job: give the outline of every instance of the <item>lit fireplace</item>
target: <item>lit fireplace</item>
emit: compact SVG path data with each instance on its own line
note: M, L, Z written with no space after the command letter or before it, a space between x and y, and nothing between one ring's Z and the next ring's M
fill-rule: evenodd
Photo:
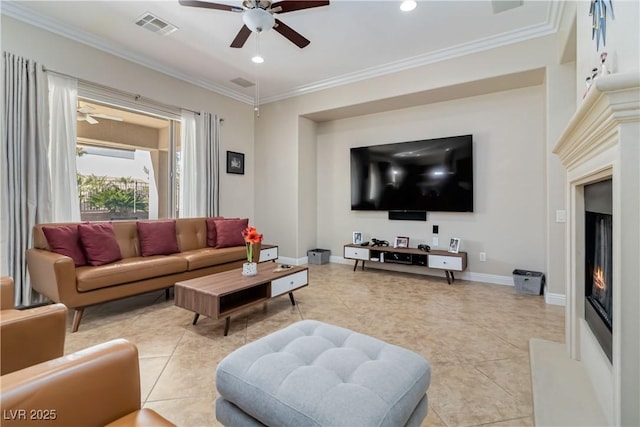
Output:
M612 357L612 267L612 217L611 213L612 199L612 184L611 179L597 183L585 186L585 257L586 277L585 290L585 319L610 361Z

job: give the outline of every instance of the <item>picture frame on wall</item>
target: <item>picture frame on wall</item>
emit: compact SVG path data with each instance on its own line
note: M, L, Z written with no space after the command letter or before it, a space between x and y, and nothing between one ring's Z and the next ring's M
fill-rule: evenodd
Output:
M394 248L408 248L409 246L409 237L399 236L395 238L394 243Z
M449 246L448 252L457 254L459 251L460 243L460 239L458 238L451 238Z
M362 232L356 231L354 231L352 240L353 244L362 244L363 242L363 237Z
M244 153L235 152L231 151L227 151L227 173L235 174L239 174L244 175Z

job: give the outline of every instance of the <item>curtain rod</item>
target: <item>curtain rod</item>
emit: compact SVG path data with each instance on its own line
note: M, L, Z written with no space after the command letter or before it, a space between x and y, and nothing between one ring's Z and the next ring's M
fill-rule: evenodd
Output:
M180 109L188 111L198 115L201 113L187 108L183 108L159 102L155 100L148 98L141 96L143 95L136 94L96 83L75 77L64 73L49 69L43 65L43 71L54 74L66 77L75 79L79 82L113 92L116 92L121 95L133 98L133 100L138 101L145 101L157 105L157 106L175 110L176 109ZM224 119L220 119L221 121Z

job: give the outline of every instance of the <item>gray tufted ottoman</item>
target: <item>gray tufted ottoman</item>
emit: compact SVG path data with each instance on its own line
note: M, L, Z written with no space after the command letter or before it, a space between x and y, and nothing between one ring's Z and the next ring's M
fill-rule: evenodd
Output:
M427 413L427 389L430 383L431 366L424 358L413 352L346 329L306 319L237 349L221 361L216 370L216 385L220 396L216 401L216 419L226 426L296 426L419 426Z

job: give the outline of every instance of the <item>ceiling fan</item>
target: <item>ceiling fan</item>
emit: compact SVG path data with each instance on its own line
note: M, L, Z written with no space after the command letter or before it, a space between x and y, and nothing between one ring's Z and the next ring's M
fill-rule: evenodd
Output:
M88 105L79 105L77 111L77 121L86 121L90 124L96 124L100 122L94 118L99 118L117 121L123 121L123 118L116 116L109 115L100 113L91 113L96 109Z
M330 1L320 1L304 0L300 1L292 0L286 0L278 1L273 3L269 0L243 0L242 7L194 0L179 0L179 3L184 6L196 7L243 13L242 17L244 24L229 47L241 49L253 31L257 33L269 31L272 27L279 33L296 45L301 48L307 47L310 41L275 17L274 14L279 13L285 13L305 9L319 7L329 5Z

